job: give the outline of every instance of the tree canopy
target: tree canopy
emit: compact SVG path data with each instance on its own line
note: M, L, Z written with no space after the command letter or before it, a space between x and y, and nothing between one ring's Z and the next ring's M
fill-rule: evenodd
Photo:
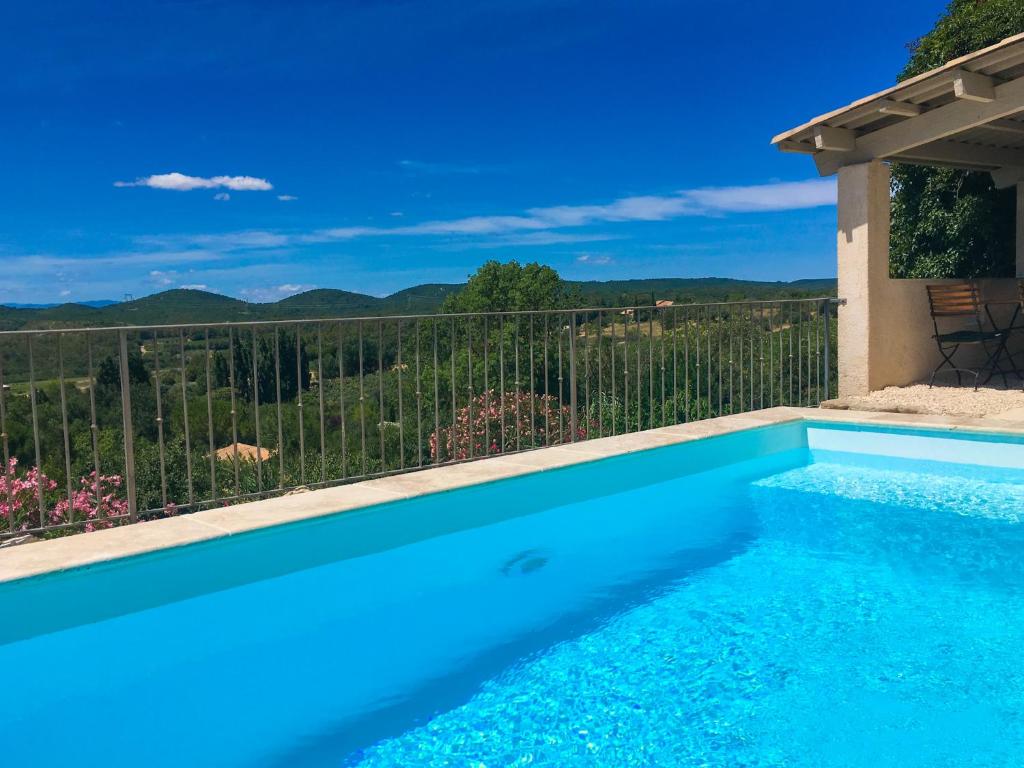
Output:
M894 164L892 175L893 196L890 270L894 277L921 278L1013 276L1015 261L1015 189L996 190L989 174L944 168ZM897 79L904 80L942 65L950 60L996 43L1009 36L1024 32L1024 4L1019 0L953 0L930 33L911 44L911 58Z
M442 307L442 312L465 313L558 309L570 307L577 296L553 268L537 263L520 264L514 260L507 262L489 261L482 265L469 279L467 284L461 291L448 297Z

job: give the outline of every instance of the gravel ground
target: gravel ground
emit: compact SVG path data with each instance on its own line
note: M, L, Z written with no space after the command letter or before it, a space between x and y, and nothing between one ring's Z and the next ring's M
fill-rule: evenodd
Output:
M980 387L976 392L970 386L958 387L937 384L931 388L924 384L901 387L891 387L862 396L850 397L830 401L822 407L909 413L959 415L1024 421L1024 394L1019 383L1011 382L1010 388L999 386Z

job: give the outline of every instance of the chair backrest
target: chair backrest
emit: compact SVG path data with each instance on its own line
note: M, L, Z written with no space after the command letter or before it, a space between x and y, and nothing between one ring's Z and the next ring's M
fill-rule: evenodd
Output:
M980 298L977 286L972 281L948 284L926 286L928 294L932 318L947 317L972 317L978 320L980 312Z

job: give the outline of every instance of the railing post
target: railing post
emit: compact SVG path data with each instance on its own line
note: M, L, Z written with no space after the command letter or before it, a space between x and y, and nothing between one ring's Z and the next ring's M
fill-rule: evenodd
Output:
M576 313L575 311L571 313L569 329L570 336L569 343L570 392L570 406L571 410L570 417L571 442L576 442L578 430L577 401L576 342Z
M831 366L831 299L824 299L822 306L823 311L824 339L824 392L825 400L831 400L830 386Z
M121 399L123 415L124 445L125 459L125 476L129 521L133 523L137 521L136 477L133 426L128 358L127 331L122 329L119 333L119 348Z

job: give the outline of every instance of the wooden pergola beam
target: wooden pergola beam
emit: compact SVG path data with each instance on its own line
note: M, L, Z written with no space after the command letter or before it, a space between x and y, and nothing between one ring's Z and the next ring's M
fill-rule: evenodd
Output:
M994 100L986 102L960 99L947 105L924 112L920 115L857 137L852 150L834 151L820 151L814 158L820 174L824 176L835 174L841 166L878 159L887 159L906 154L915 148L947 139L957 134L1013 115L1024 110L1024 78L1019 78L994 87Z

